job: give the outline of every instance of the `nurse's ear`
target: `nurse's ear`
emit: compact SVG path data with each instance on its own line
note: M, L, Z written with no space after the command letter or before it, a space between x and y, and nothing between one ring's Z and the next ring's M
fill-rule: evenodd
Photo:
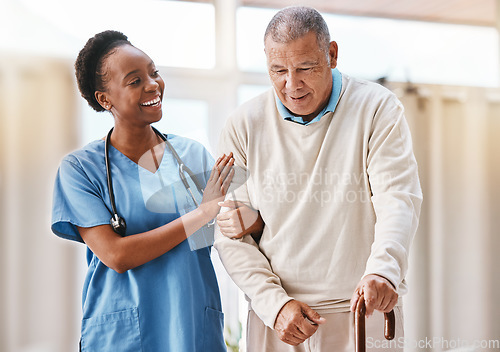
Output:
M97 101L102 107L104 109L108 111L110 111L112 107L112 104L111 104L107 95L106 92L98 91L95 92L95 97Z

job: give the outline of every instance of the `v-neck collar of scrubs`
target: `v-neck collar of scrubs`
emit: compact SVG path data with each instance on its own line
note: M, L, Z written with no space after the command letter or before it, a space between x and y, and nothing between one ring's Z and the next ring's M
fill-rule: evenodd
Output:
M158 164L156 170L153 172L150 170L141 165L140 161L139 159L139 163L137 163L132 160L115 147L111 145L111 150L114 150L116 154L125 159L130 163L134 165L138 168L138 170L144 171L149 173L152 175L157 175L166 157L167 151L167 147L165 143L163 142L164 146L162 155L160 159L158 160ZM149 153L153 153L152 152L150 148L143 156ZM153 148L157 148L158 146L162 144L162 143L159 144L154 146Z

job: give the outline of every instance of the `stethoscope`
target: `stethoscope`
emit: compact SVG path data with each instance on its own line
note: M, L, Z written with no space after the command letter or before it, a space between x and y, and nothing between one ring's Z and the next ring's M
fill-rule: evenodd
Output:
M107 136L105 142L105 158L107 182L111 206L113 214L110 223L114 231L122 236L124 236L126 232L126 220L118 215L115 202L109 158L109 151L110 139L113 129L112 127ZM153 127L151 126L153 130L165 143L178 163L178 170L181 181L197 207L200 206L192 191L185 174L186 172L202 195L203 193L203 188L194 174L183 162L171 144L163 134ZM208 225L213 225L213 221Z

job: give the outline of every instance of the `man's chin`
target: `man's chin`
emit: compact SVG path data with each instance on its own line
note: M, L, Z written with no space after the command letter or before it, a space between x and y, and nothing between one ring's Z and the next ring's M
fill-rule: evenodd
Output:
M300 117L305 120L307 120L312 117L314 113L309 110L301 109L293 109L288 108L293 115Z

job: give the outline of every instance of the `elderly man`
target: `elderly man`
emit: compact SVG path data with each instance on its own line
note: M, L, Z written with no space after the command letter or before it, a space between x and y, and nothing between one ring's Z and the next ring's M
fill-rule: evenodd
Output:
M400 296L408 290L405 280L410 244L417 228L422 197L409 129L405 120L403 107L394 94L377 84L350 77L336 70L338 47L330 38L325 21L316 10L304 7L289 7L278 12L269 23L264 40L268 69L273 88L239 107L228 120L220 138L220 153L232 152L239 170L233 180L229 194L235 202L225 201L227 213L219 213L215 246L228 273L246 295L250 303L247 338L249 352L314 351L353 351L353 308L360 296L364 295L367 309L367 340L367 348L401 351L403 328ZM261 237L244 235L252 230L235 230L227 214L239 210L242 216L249 213L242 203L258 210L265 224ZM396 339L389 345L383 341L383 313L393 309L396 315Z

